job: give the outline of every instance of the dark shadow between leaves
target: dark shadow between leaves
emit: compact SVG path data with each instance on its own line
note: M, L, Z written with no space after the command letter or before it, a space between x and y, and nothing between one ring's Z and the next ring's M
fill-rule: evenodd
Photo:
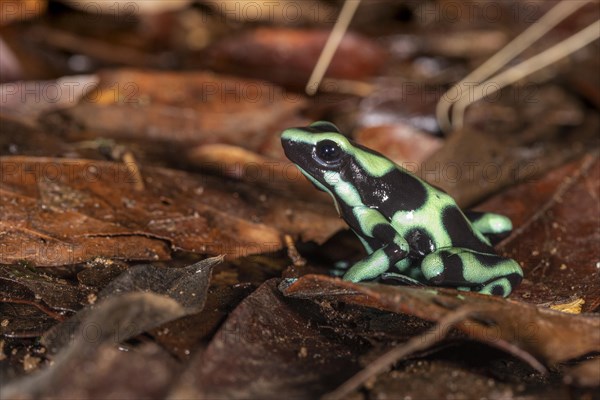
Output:
M62 323L45 335L42 340L51 354L56 354L53 365L37 374L14 383L2 388L2 398L36 398L49 396L68 383L77 374L90 374L80 370L87 360L95 358L100 348L106 350L106 346L113 347L124 341L167 322L202 310L204 306L212 269L216 264L222 261L223 257L213 257L183 268L162 268L149 265L141 265L130 268L107 286L99 295L99 304L82 309L70 319Z

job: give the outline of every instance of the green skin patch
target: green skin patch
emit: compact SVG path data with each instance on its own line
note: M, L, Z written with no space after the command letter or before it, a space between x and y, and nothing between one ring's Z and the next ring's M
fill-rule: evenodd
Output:
M345 280L356 282L384 277L407 283L453 287L462 290L507 296L522 280L522 270L516 261L496 255L487 236L505 234L513 228L510 220L504 216L488 213L473 213L468 217L461 211L451 197L405 170L382 155L353 142L341 134L333 124L326 122L317 122L305 128L294 128L283 131L282 142L286 155L317 188L330 194L340 215L359 238L368 253L367 257L353 265L344 275Z

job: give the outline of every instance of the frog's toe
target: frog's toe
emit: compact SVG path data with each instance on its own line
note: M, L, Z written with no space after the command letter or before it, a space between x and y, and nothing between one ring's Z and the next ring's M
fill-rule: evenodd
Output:
M514 286L514 282L507 278L501 278L485 285L477 292L492 295L496 295L506 297L512 292Z
M463 264L460 256L452 252L442 250L428 255L423 260L421 264L421 269L425 278L430 284L438 286L463 286L469 282L465 279L463 271Z
M330 269L329 271L329 275L335 277L343 277L345 273L345 270L337 269Z
M510 233L513 227L510 219L503 215L493 213L483 212L466 211L465 214L475 228L484 235L493 234L503 234Z
M418 286L423 286L425 285L421 282L405 275L394 273L390 273L386 272L386 273L381 274L381 281L389 281L403 285Z

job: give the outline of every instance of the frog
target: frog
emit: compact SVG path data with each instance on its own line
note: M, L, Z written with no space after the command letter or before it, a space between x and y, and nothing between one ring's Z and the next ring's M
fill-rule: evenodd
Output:
M513 228L510 219L500 214L487 212L463 211L449 194L395 163L383 155L348 138L330 121L317 121L305 127L289 128L281 133L281 142L285 155L316 188L329 194L339 215L359 239L368 255L352 265L343 273L343 280L356 283L367 281L392 281L397 284L454 288L459 290L506 297L519 285L524 275L518 261L498 255L493 248L492 239L507 236Z

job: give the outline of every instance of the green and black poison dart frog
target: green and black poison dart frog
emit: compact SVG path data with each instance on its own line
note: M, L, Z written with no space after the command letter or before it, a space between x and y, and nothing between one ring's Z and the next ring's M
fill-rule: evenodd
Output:
M463 290L503 296L508 296L522 279L523 273L517 261L496 255L488 237L510 232L512 225L509 219L501 215L489 213L463 213L450 196L420 179L377 152L353 142L340 133L336 126L328 122L316 122L307 127L286 129L280 138L286 155L317 188L330 194L340 215L359 238L369 255L355 264L342 276L344 280L355 282L379 278L394 280L407 284L453 287Z

